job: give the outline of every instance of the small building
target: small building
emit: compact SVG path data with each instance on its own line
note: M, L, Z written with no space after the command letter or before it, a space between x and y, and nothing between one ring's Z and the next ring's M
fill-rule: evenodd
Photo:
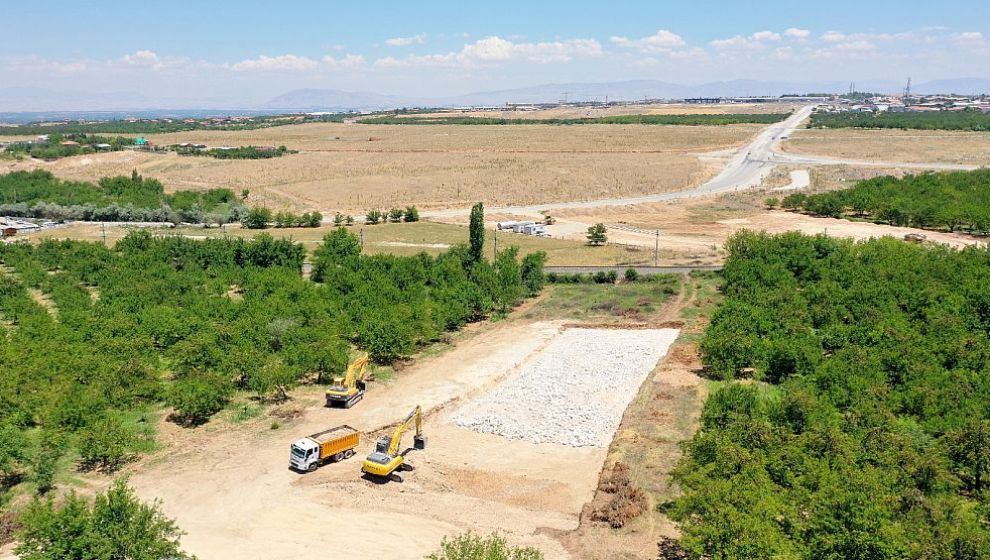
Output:
M497 229L500 230L512 229L516 225L521 222L515 221L505 221L503 222L497 222Z
M515 233L523 233L524 227L534 225L534 222L518 222L512 226L512 231Z
M142 137L139 137L134 140L134 145L137 146L144 146L148 145L148 143L146 139Z
M522 232L527 235L546 235L546 226L543 224L537 224L533 223L535 224L530 224L523 227Z
M5 237L11 237L15 236L17 232L17 228L11 227L5 227L2 231L2 236Z
M95 148L99 150L107 150L111 149L112 145L105 143L99 143L94 145Z

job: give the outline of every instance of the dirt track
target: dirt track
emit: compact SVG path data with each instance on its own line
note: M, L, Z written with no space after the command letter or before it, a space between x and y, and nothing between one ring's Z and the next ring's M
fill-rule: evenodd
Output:
M514 543L539 546L550 560L573 557L549 534L576 529L582 507L592 498L607 449L514 441L455 427L448 417L462 400L493 387L560 334L563 323L510 320L494 327L489 325L445 354L416 363L388 385L373 384L364 400L349 411L322 408L319 393L308 390L294 402L302 415L272 431L269 416L239 425L208 426L188 431L163 422L160 435L168 449L132 468L131 483L143 499L161 499L163 509L186 531L183 546L203 560L234 558L271 560L295 558L303 555L344 553L349 558L421 558L436 548L443 536L470 530L485 533L499 529ZM287 469L288 444L297 437L346 422L367 435L399 420L416 403L430 411L425 428L429 443L425 451L414 451L408 456L417 469L405 475L405 482L380 484L360 478L360 461L373 445L373 437L365 437L356 457L303 476Z

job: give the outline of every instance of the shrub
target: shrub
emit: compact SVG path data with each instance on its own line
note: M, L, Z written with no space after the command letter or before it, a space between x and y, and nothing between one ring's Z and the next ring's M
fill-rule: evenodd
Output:
M407 206L405 210L403 218L405 222L415 222L419 221L419 212L415 206Z
M256 207L249 210L243 222L244 227L251 229L264 229L268 227L273 218L271 211L266 208Z
M403 209L398 208L391 208L388 213L388 217L390 222L395 223L401 222L404 215Z
M107 415L95 423L80 430L79 437L77 444L81 459L83 468L100 470L110 472L114 471L124 464L130 457L135 438L132 432L114 415Z
M382 212L378 210L372 210L367 212L366 217L366 223L369 225L373 225L377 224L382 221L383 217Z
M587 231L587 237L589 244L599 246L607 242L607 227L602 223L598 223L589 227Z
M20 541L15 551L21 560L78 560L102 558L111 559L153 560L164 559L184 560L192 558L179 549L179 537L181 532L173 521L164 516L157 503L150 505L140 502L123 480L118 480L103 494L97 495L92 506L73 492L57 504L53 499L35 500L27 509L21 519L23 527L18 536Z
M485 538L469 532L452 538L444 537L439 550L428 556L428 560L543 560L543 555L538 549L527 547L516 547L509 545L505 538L494 533Z
M233 389L232 384L220 376L201 373L194 373L175 381L170 387L166 397L166 403L174 408L173 419L178 423L185 426L194 426L202 424L226 405Z
M638 271L634 268L627 268L624 274L624 279L628 282L634 282L638 280L640 275Z

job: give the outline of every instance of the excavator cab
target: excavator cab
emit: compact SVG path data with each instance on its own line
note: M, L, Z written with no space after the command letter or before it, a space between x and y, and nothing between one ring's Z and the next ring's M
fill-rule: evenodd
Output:
M344 377L334 377L331 385L326 392L326 403L328 407L340 406L344 408L349 408L354 404L362 399L366 391L367 384L364 378L365 367L369 356L365 354L350 364Z
M411 470L412 466L406 463L404 452L400 452L401 437L406 430L415 424L415 432L413 445L415 450L423 450L426 446L426 438L422 431L422 407L416 406L403 422L397 426L391 436L383 436L376 442L375 451L368 455L362 466L362 472L371 476L401 481L401 476L395 471Z

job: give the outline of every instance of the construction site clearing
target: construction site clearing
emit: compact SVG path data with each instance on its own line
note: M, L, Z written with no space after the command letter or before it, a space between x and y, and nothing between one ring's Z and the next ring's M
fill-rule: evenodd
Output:
M183 547L203 560L233 558L273 560L295 558L321 548L348 551L348 558L423 558L445 537L469 530L481 533L499 531L516 544L538 546L548 559L580 558L561 536L574 532L581 526L582 512L594 497L610 442L626 406L678 336L678 329L625 330L621 323L602 328L585 328L562 321L531 320L520 312L497 324L480 325L445 353L413 362L393 382L368 384L366 399L352 409L330 409L320 392L301 390L290 403L291 411L271 411L285 420L277 429L268 429L271 418L185 430L163 421L158 430L165 449L126 469L130 482L141 498L159 501L164 511L184 529ZM533 417L532 434L510 437L461 427L455 418L471 412L473 405L522 383L531 384L531 396L503 412L525 420L522 409L534 415L583 413L588 417L570 424L577 434L591 425L604 426L607 433L576 438L570 445L536 436L546 418ZM288 447L322 447L321 440L333 441L322 454L331 460L318 469L286 468ZM394 459L398 453L410 467L400 483L390 477L368 476L368 463L380 452ZM573 391L560 393L550 378L554 363L574 377ZM601 380L627 366L626 359L634 362L626 379L603 385ZM599 336L610 344L572 345L574 336L587 341ZM652 349L642 357L637 341L646 334ZM561 402L552 411L537 411L550 397ZM417 436L407 449L401 434L414 428ZM567 418L556 418L556 430L566 430ZM559 362L561 345L567 345L568 361ZM253 453L248 460L240 452L248 441ZM346 458L351 454L370 457L364 463ZM293 444L293 434L314 434ZM613 345L623 351L613 355L605 347ZM587 364L579 372L571 366L578 361ZM425 433L430 435L430 447L425 450ZM514 429L525 430L527 424L517 422Z

